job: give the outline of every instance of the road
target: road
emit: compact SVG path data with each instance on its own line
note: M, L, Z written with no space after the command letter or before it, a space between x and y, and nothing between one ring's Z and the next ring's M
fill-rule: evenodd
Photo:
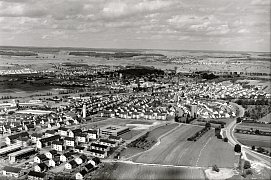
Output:
M229 141L228 142L233 146L235 146L235 144L240 144L242 148L242 153L245 157L247 153L248 154L255 158L257 161L262 163L268 167L271 168L271 162L271 158L267 156L263 156L270 158L270 159L268 162L266 159L262 158L263 155L251 150L250 147L245 146L240 143L234 136L234 130L237 124L236 125L236 121L232 121L227 127L222 130L226 131L226 135ZM239 109L239 113L238 117L243 117L244 113L244 108L240 106L235 104Z

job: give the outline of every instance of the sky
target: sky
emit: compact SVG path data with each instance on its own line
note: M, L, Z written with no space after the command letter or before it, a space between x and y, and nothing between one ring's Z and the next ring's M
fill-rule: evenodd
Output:
M25 46L70 47L111 48L156 49L197 50L253 51L270 51L270 0L0 0L0 46Z

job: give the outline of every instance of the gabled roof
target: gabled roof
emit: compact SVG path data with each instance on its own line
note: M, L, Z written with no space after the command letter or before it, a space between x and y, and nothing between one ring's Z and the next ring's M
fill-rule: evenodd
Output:
M100 163L101 162L99 158L98 157L95 157L91 159L95 162L96 165Z
M47 160L48 159L45 154L41 154L37 156L39 159L43 161L43 160Z
M70 141L74 141L75 139L71 137L65 137L64 140Z
M60 135L55 135L53 136L40 139L40 142L44 143L47 142L56 140L60 139Z
M90 163L89 163L85 165L85 167L88 171L94 168L94 166Z
M57 151L55 150L50 150L49 152L53 155L57 154Z
M36 165L39 166L41 170L49 169L48 168L48 167L45 163L41 163Z
M21 168L19 168L8 166L6 166L2 169L7 172L18 173L21 171Z
M98 147L96 148L101 148L105 149L109 147L108 146L95 143L91 143L91 146Z
M77 167L78 165L75 160L71 160L73 161L68 162L72 167L73 168Z
M46 175L46 173L43 173L34 171L30 171L28 174L28 176L31 176L40 178L44 178Z
M77 173L80 173L83 177L88 173L85 169L79 172Z
M28 132L20 132L22 133L18 133L13 135L8 136L8 137L10 140L17 139L20 137L28 137L29 136Z
M62 141L53 141L52 144L60 145L64 145L64 142Z

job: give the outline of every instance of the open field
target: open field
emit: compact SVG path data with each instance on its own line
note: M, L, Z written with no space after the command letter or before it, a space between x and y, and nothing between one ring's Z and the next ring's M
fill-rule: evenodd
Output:
M183 125L175 130L175 131L164 137L162 139L160 144L155 146L150 150L141 154L133 159L134 162L161 164L176 165L198 166L203 167L208 167L216 164L220 167L233 167L236 160L232 147L227 143L214 137L214 130L210 130L205 134L196 142L187 141L187 138L193 135L197 131L203 128L200 127L189 126Z
M133 164L115 163L114 165L110 163L105 163L105 168L100 170L100 172L94 176L92 176L92 179L126 179L124 180L131 179L206 179L204 173L202 169L191 168L177 167L165 167L159 166L139 165ZM106 166L114 166L113 170L106 171Z
M271 121L271 113L268 114L262 118L258 120L261 122L265 122L270 123Z
M241 143L248 146L254 146L252 145L259 147L266 147L271 148L271 136L267 136L253 135L248 134L234 133L234 135L240 143Z
M144 139L144 143L147 143L149 146L148 148L144 146L144 150L143 148L131 147L129 147L123 151L121 153L121 157L126 157L126 158L136 154L144 151L147 149L152 147L157 141L159 137L171 130L178 126L178 124L176 123L172 124L171 124L158 127L150 131L147 137ZM132 130L129 132L122 135L125 137L127 136L130 140L131 139L129 135L130 132L134 130ZM139 141L139 143L143 143L143 142ZM133 132L133 136L135 136L134 134Z
M251 128L260 130L261 131L266 131L270 132L271 130L271 124L267 124L253 123L240 123L242 124L238 124L236 127L236 129L248 130L252 129Z

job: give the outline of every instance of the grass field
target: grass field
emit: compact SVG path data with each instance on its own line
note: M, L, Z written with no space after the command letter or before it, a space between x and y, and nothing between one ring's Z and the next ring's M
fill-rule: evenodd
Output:
M234 135L240 143L241 143L248 146L254 146L252 145L259 147L264 147L271 148L271 136L265 136L253 135L237 133L234 133Z
M146 139L149 143L150 141L150 147L154 145L157 141L158 138L167 132L178 126L178 124L177 123L173 123L175 124L171 124L162 126L156 128L151 131L150 132ZM127 158L131 156L141 152L146 151L146 149L139 148L135 147L128 147L128 148L121 152L121 157L123 157ZM123 136L129 138L132 136L129 136L129 132L122 135ZM132 129L130 132L133 131Z
M229 144L222 141L214 137L214 130L210 130L197 141L195 142L187 141L186 139L191 136L197 131L203 128L200 127L189 126L181 126L171 133L163 138L162 137L161 143L150 150L134 158L133 161L137 162L148 163L162 164L175 165L181 165L207 167L217 164L220 167L233 167L236 159L232 148Z
M243 123L237 125L236 127L237 129L250 130L251 128L256 129L263 131L269 131L270 133L271 129L271 124L267 124L253 123L245 123L241 122Z
M124 180L131 179L206 179L204 173L202 169L178 167L166 167L158 166L140 165L130 164L118 163L112 164L106 163L104 168L100 169L98 173L93 176L92 175L92 179L126 179ZM109 168L105 167L109 165Z
M260 119L259 120L259 121L264 122L270 123L271 121L271 113L269 113L269 114Z

